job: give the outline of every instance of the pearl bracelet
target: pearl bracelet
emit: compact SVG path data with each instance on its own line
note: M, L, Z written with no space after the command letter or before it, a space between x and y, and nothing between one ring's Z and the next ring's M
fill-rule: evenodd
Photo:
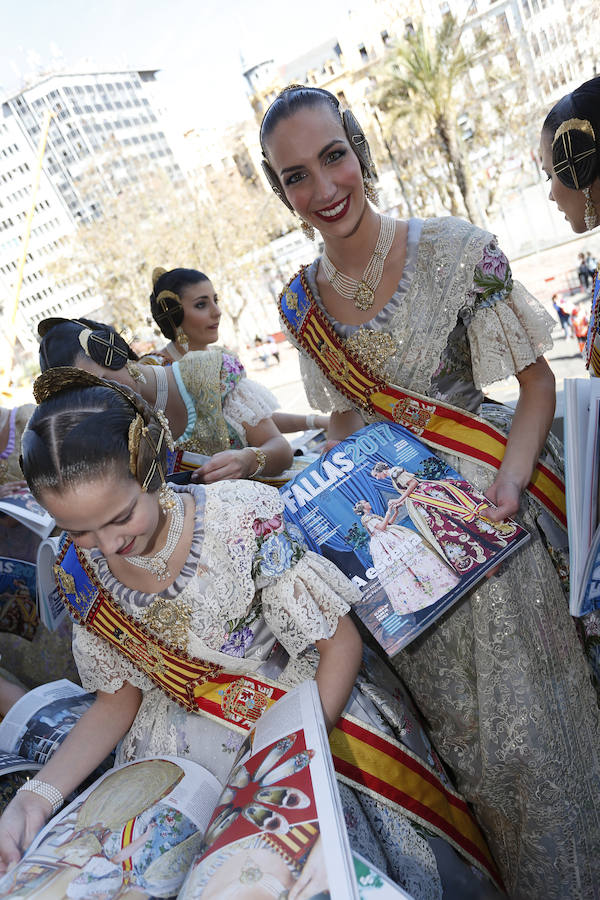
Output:
M62 794L57 788L50 784L36 779L29 779L18 789L17 793L24 791L29 791L39 795L51 803L52 809L52 815L55 815L64 803L64 798Z
M312 430L316 428L315 421L316 417L314 413L306 414L306 430Z
M267 460L266 453L262 449L254 447L249 447L255 455L257 460L257 466L255 470L247 477L254 478L261 474L266 464Z

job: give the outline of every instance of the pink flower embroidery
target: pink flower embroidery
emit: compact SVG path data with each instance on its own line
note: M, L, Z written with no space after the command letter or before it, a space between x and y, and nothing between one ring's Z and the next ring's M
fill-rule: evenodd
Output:
M271 533L276 533L283 530L283 521L281 516L276 516L268 520L256 519L253 523L253 529L256 535L260 537L263 537Z
M509 265L505 255L494 243L490 243L484 248L482 260L479 267L484 275L489 275L494 276L504 282Z

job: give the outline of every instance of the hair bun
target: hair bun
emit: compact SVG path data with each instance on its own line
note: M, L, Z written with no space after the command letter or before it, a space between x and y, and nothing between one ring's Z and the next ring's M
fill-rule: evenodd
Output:
M90 359L99 365L110 370L118 371L124 367L130 358L130 348L124 339L117 333L109 328L93 330L85 329L81 333L79 339L82 347Z
M159 278L168 271L162 267L155 267L152 272L152 284L154 288Z
M593 126L587 119L571 118L561 124L555 133L552 145L552 159L554 171L559 180L569 188L579 190L589 186L597 175L598 167L598 156L596 144L596 137Z

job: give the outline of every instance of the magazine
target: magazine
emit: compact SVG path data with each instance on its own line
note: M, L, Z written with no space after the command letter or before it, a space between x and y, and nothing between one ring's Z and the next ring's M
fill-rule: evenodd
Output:
M10 516L33 531L42 538L46 538L54 528L54 520L46 510L38 503L30 492L26 490L20 490L0 500L0 513Z
M600 562L600 528L598 518L598 468L600 464L600 379L565 379L565 453L567 512L570 564L570 613L575 616L585 615L600 606L600 572L597 567Z
M417 637L470 588L529 539L529 534L511 518L494 524L484 514L493 504L403 427L392 422L370 424L334 447L280 489L286 505L285 516L289 527L298 526L308 547L333 561L361 590L361 599L354 609L361 621L389 655L393 655Z
M69 732L75 723L94 702L96 695L87 693L84 689L64 679L37 687L25 694L10 708L0 723L0 776L11 772L39 770L47 761Z
M301 876L306 865L315 876L316 893L337 900L360 900L374 895L408 897L366 861L351 855L316 684L309 680L288 693L263 715L234 758L225 789L210 772L190 760L167 756L141 760L108 771L47 824L19 864L0 880L0 898L87 897L177 898L182 899L236 897L236 885L263 883L272 896L284 896Z
M37 613L42 624L50 631L56 631L62 623L68 621L68 611L59 594L54 573L54 564L59 551L61 537L57 536L47 538L40 543L37 553Z
M1 556L0 561L0 632L16 634L28 640L32 640L35 634L38 622L36 607L36 565L29 561L8 556Z

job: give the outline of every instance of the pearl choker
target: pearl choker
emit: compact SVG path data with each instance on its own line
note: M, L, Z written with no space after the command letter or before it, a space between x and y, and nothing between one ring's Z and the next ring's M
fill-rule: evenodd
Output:
M166 541L164 546L152 557L136 556L124 556L126 561L134 565L147 570L156 576L157 580L162 581L171 576L168 567L168 562L173 553L182 534L185 516L183 499L176 493L172 493L175 500L174 505L170 511L171 517Z
M373 306L375 292L382 278L385 261L393 243L396 225L396 221L389 217L380 215L380 231L373 253L359 281L340 272L333 264L324 249L321 258L321 263L325 276L336 292L345 299L353 300L356 307L361 310L368 310Z

